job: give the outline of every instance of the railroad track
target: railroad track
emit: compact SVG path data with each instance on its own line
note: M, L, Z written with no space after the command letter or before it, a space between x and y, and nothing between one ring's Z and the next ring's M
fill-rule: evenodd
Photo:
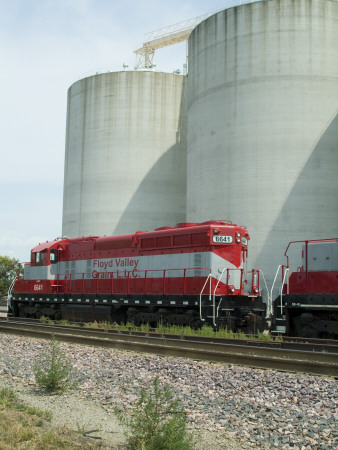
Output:
M338 340L293 337L283 336L281 340L276 340L270 341L253 339L249 337L245 339L231 338L208 337L202 336L193 336L194 340L204 342L210 342L241 345L276 348L295 350L302 350L315 352L338 353ZM141 336L163 337L167 339L179 339L184 340L192 338L191 336L163 333L158 333L155 328L146 332L142 331L120 330L114 329L108 332L113 333ZM38 319L26 318L12 318L11 321L28 324L36 324L40 325L44 324ZM100 327L95 330L91 330L99 333L108 333ZM77 322L73 322L74 326L78 329L83 325ZM56 321L55 325L61 329L65 326L58 324ZM0 322L7 319L7 315L0 318ZM70 324L67 328L71 328Z
M255 368L272 369L291 372L300 372L319 375L332 376L338 378L338 357L337 344L318 344L314 343L308 344L302 343L231 340L215 338L195 337L186 336L182 339L176 335L161 335L153 333L106 331L81 328L54 326L38 323L25 322L18 320L0 320L0 332L45 339L50 339L52 335L59 341L139 352L217 362L236 364Z

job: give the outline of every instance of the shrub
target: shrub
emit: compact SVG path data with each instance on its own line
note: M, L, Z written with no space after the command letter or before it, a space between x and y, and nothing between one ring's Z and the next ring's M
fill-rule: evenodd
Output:
M54 336L52 336L51 342L49 347L39 359L33 364L33 371L37 384L44 389L55 392L62 392L73 385L72 378L72 364L67 358L64 352L60 349L59 345L56 341Z
M179 408L179 399L173 399L172 394L168 387L160 388L158 379L153 380L153 392L148 393L142 387L140 398L135 407L130 420L117 413L121 423L127 426L127 441L130 448L134 450L189 450L195 447L191 436L186 430L186 417L183 408Z
M18 260L11 258L7 256L0 256L0 297L7 296L7 293L12 281L18 274L18 271L22 273L22 269L20 265Z

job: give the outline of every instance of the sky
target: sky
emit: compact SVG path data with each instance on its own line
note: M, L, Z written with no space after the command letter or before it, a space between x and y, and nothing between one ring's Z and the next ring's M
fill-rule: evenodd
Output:
M142 0L30 0L0 0L0 165L0 255L13 257L22 262L30 260L30 249L41 242L52 240L61 235L67 95L68 88L79 79L101 72L123 70L123 63L133 69L136 63L136 55L132 52L140 47L147 33L225 8L234 1L204 0ZM178 68L182 71L185 60L186 43L182 43L156 51L154 61L157 71L172 72Z

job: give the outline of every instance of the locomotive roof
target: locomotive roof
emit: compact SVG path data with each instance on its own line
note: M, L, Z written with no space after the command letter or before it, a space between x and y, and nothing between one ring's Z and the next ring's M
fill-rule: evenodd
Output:
M37 253L53 247L57 248L56 244L61 245L65 243L87 242L92 240L96 241L96 245L104 244L108 240L124 241L124 245L130 242L130 246L134 236L142 234L154 233L155 235L160 232L187 229L196 229L204 227L217 226L227 226L232 228L237 227L246 229L245 226L235 224L227 220L212 220L199 223L179 223L175 226L166 226L158 228L154 230L141 231L137 231L133 233L120 235L100 236L92 236L94 235L71 238L58 238L52 241L47 241L38 245L32 249L32 252Z
M64 239L60 240L61 239L56 239L53 241L47 241L43 243L39 243L37 246L32 249L32 252L36 253L41 252L52 247L55 247L55 244L59 244L66 241Z

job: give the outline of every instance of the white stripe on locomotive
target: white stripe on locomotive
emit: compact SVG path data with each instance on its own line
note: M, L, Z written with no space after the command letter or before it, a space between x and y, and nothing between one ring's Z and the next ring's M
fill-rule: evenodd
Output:
M62 261L50 266L25 266L25 274L23 278L33 280L52 280L58 277L76 279L84 279L107 278L122 278L130 276L133 272L139 278L162 278L165 270L165 278L197 277L207 277L211 270L212 276L217 279L223 274L221 281L225 283L227 274L225 269L229 269L229 284L239 288L241 276L240 269L244 267L242 265L238 268L227 260L212 252L195 252L193 253L186 253L122 257L106 258L96 258L88 260Z

